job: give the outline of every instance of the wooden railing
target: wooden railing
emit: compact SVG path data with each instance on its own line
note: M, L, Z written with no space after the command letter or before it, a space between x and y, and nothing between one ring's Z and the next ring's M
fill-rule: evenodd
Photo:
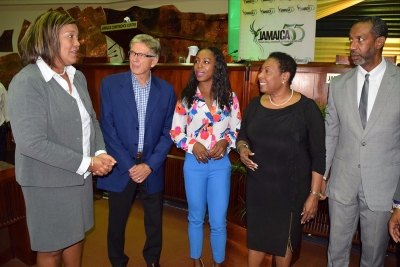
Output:
M9 234L10 247L4 251L0 253L0 266L3 259L5 262L15 257L16 257L29 266L33 266L36 262L36 254L31 250L28 231L26 223L25 210L25 205L21 189L15 178L15 171L13 166L4 162L0 161L0 229L6 228Z

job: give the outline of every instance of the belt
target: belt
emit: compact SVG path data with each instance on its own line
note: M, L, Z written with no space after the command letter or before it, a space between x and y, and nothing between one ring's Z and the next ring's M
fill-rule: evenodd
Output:
M138 152L136 155L136 157L137 159L142 158L142 152Z

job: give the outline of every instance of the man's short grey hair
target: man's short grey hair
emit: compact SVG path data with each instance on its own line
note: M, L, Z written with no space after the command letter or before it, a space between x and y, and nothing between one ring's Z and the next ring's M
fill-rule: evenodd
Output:
M161 50L161 46L159 40L149 35L145 34L137 34L130 42L130 49L134 43L144 43L152 52L152 53L158 57L159 57Z

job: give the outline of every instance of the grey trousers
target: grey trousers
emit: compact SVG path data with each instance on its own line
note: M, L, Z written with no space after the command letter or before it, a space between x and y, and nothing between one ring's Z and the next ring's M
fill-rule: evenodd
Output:
M360 265L362 267L383 267L387 247L389 239L388 228L387 224L391 215L389 211L372 211L368 208L361 183L357 192L349 204L344 205L333 199L329 199L330 231L328 253L328 267L345 267L349 265L350 252L353 237L360 220L361 237L362 251Z

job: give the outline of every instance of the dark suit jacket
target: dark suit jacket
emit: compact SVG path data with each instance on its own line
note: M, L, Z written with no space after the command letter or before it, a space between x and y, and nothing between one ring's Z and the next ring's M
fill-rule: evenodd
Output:
M135 165L135 158L138 151L139 129L139 124L136 103L132 83L131 71L112 75L103 79L101 86L101 116L100 123L103 133L108 153L116 159L117 163L113 170L107 176L98 178L97 185L99 188L116 192L121 192L125 187L130 178L128 170ZM152 75L150 92L146 111L144 145L143 150L143 162L147 164L153 171L146 180L147 191L152 194L162 191L164 186L164 162L172 144L169 132L171 128L173 114L176 102L176 96L172 85L165 81Z

